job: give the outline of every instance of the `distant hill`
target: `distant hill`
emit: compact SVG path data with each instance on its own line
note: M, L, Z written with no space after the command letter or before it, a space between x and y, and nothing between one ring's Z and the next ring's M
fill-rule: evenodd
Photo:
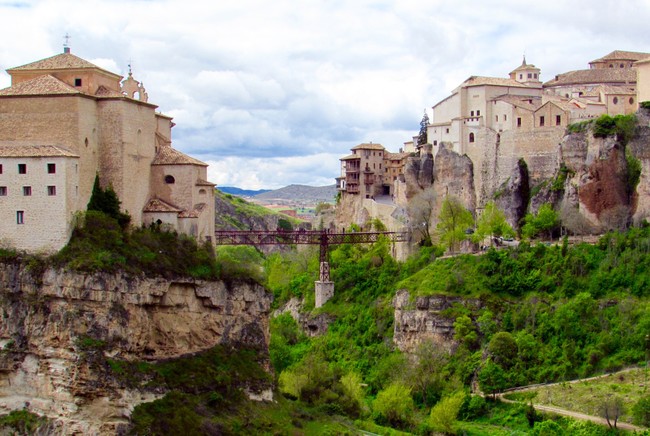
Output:
M251 197L256 195L265 193L271 191L267 189L255 190L247 190L235 187L218 186L218 190L222 192L234 195L247 197Z
M258 202L289 201L297 202L304 201L311 201L315 203L322 202L333 202L337 192L336 185L332 185L316 187L312 186L294 184L275 190L270 191L255 195L254 200Z

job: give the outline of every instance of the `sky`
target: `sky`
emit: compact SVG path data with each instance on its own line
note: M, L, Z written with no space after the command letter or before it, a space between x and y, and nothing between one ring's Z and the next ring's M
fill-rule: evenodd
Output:
M422 115L471 75L502 77L521 64L522 56L541 69L543 82L562 72L588 68L588 62L615 50L650 52L648 29L650 21L650 0L447 1L429 0L234 0L109 0L0 0L0 89L11 85L5 70L60 53L67 33L72 53L110 71L126 76L131 63L134 78L143 82L151 102L159 106L159 111L174 118L173 147L209 163L208 179L222 186L235 186L247 189L275 189L289 184L330 185L340 173L339 158L349 154L351 148L363 142L379 143L395 153L418 132Z

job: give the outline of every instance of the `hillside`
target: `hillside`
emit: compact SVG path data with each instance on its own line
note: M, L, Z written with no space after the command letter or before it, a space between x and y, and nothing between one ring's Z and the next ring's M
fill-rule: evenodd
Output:
M336 185L322 186L318 187L303 185L290 185L279 189L259 194L254 196L254 201L267 204L277 202L285 204L289 202L296 204L301 203L314 205L321 202L333 202L337 193Z
M271 191L267 189L255 190L248 190L235 187L218 186L217 189L221 192L238 196L246 197L250 197Z
M240 197L218 191L215 191L215 230L275 230L281 226L281 221L285 222L282 226L286 227L288 222L293 227L298 227L302 221L297 219L271 210L257 204L252 203Z

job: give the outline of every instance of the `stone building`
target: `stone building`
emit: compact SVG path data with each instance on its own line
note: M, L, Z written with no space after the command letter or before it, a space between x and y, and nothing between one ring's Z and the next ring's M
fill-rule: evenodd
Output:
M194 236L199 240L210 240L214 232L214 184L207 181L207 165L171 148L172 118L156 112L157 106L149 102L144 86L133 78L130 72L127 80L74 55L66 48L63 53L25 65L6 70L11 77L11 86L0 91L0 242L20 249L51 252L59 249L69 240L75 212L85 210L90 197L95 176L99 176L102 186L112 186L122 202L122 208L131 215L133 224L165 223L177 230Z
M388 152L383 145L370 142L357 145L351 149L352 154L341 158L341 176L337 178L337 187L340 192L344 192L354 195L359 195L363 198L371 198L382 195L391 195L393 191L393 184L402 172L406 158L409 154L404 152L394 153Z

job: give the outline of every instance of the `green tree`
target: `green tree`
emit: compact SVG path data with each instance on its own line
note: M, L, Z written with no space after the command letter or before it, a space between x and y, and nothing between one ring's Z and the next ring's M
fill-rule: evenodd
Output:
M553 231L557 229L560 223L558 213L555 211L550 203L544 203L539 209L536 215L529 213L524 219L525 223L522 229L522 235L527 239L532 238L543 232L548 232L549 239L552 239Z
M495 399L497 393L501 392L507 385L506 375L501 366L489 360L488 360L479 373L479 385L482 391L487 394L492 394Z
M430 415L430 423L433 428L446 434L454 434L454 426L461 408L465 400L466 396L465 392L459 391L443 398L432 408Z
M513 336L508 332L502 332L495 333L488 345L488 352L492 355L494 362L506 369L510 368L514 363L518 351L517 344Z
M96 175L90 200L87 206L87 211L97 211L102 212L116 220L122 228L126 228L130 222L131 217L126 213L121 212L120 207L121 203L117 195L110 185L105 190L101 188L98 175Z
M399 381L391 383L386 389L379 392L373 404L373 412L382 420L392 425L398 426L409 423L414 409L415 405L411 396L411 389Z
M620 396L616 395L612 395L603 401L599 407L599 411L601 416L606 419L608 426L613 429L617 428L617 422L620 417L624 412L624 405L623 400Z
M437 230L441 243L448 247L451 252L456 252L459 243L467 238L466 230L474 228L474 220L470 211L465 208L457 198L447 196L443 202L439 216L439 221L437 226Z
M454 339L471 350L475 348L477 344L478 338L475 327L470 317L466 315L462 315L455 319L454 326Z
M640 398L636 404L632 407L632 413L635 424L646 426L650 426L650 395L646 395L645 397Z
M498 237L502 236L507 237L512 237L515 233L511 226L506 221L505 213L497 207L494 201L490 201L486 205L483 211L477 221L477 227L472 239L477 243L482 242L486 237L490 236L490 243L492 244L493 237Z

